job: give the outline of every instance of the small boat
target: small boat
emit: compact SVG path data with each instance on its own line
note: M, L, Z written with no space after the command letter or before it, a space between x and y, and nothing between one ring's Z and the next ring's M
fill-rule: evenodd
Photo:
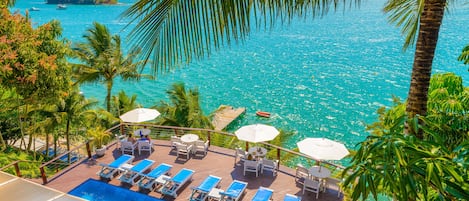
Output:
M57 10L64 10L68 7L64 4L58 4L57 6Z
M270 118L270 115L272 115L268 112L261 111L257 111L256 114L256 115L261 117Z
M33 11L39 11L40 9L36 7L32 7L28 10Z

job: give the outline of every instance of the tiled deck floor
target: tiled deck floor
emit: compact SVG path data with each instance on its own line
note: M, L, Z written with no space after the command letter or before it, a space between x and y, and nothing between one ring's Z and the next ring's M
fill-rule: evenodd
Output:
M248 173L243 177L243 167L240 165L234 166L234 150L211 146L207 155L204 157L200 154L191 158L187 161L185 159L177 158L175 151L171 151L170 145L170 141L155 141L153 146L154 150L150 156L147 151L141 155L136 154L134 163L145 158L156 161L152 168L163 162L174 165L171 171L173 175L178 172L181 168L188 168L196 171L192 181L178 191L178 197L174 199L168 196L162 197L162 195L156 192L150 192L149 195L166 200L188 200L191 192L190 186L196 186L210 174L218 176L222 178L220 185L221 189L226 189L231 182L235 179L248 182L248 186L242 200L250 200L260 186L268 187L274 190L273 200L283 200L285 193L300 195L303 201L316 200L315 194L306 192L303 196L301 185L296 183L294 178L295 170L287 167L281 166L278 174L275 178L268 171L256 178L254 173ZM86 161L53 180L49 182L46 186L59 190L63 192L68 192L89 178L100 179L96 174L100 169L99 163L109 163L122 154L115 145L109 147L105 156L94 161L92 160ZM318 200L340 200L343 198L337 198L337 190L328 189L327 191L320 194ZM120 180L114 178L109 183L117 186L121 186ZM123 187L128 188L134 191L139 191L137 186L122 185ZM334 185L332 188L337 189Z

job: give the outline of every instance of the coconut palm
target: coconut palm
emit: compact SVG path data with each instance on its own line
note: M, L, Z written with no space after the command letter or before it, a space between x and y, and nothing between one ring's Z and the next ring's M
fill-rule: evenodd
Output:
M62 113L66 124L65 132L67 147L67 151L70 151L70 129L71 123L77 123L76 125L80 125L79 122L84 121L83 117L84 117L86 113L90 112L90 109L98 102L91 100L85 99L79 92L78 90L74 90L56 104L57 108L57 112Z
M139 73L142 62L140 61L136 61L139 50L133 47L125 57L121 45L121 38L117 35L112 35L106 26L99 23L95 22L93 27L88 29L86 34L82 37L86 38L84 42L77 43L74 48L76 55L83 63L75 65L75 74L77 83L90 83L101 82L105 84L107 92L105 100L107 112L111 110L111 94L115 78L120 77L123 81L134 80L139 80L142 78L153 78L149 75Z
M190 62L194 59L199 59L209 55L213 49L218 49L225 44L229 44L233 41L244 40L251 30L253 18L260 27L262 23L266 27L272 26L278 21L287 22L295 17L302 16L315 16L325 14L331 6L338 6L338 1L324 0L288 1L289 0L267 1L235 0L220 1L216 0L197 0L187 1L165 0L139 0L122 14L122 16L131 18L130 23L136 23L135 28L130 32L130 37L135 44L139 44L146 61L152 57L154 71L162 71L169 70L185 62Z
M416 42L416 46L407 103L406 110L410 118L417 116L425 116L427 112L428 90L430 83L433 59L438 39L439 32L447 2L446 0L419 0L415 1L389 0L385 6L384 11L390 13L390 22L394 23L398 26L402 26L402 31L406 36L406 40L404 46L405 49ZM406 133L414 134L421 139L423 138L423 133L413 133L407 126Z
M226 1L210 0L188 1L164 0L140 0L123 13L123 16L132 18L131 23L137 21L137 25L130 34L135 43L142 44L143 52L146 59L152 57L159 62L154 63L154 70L167 69L179 64L183 61L190 62L193 57L198 59L210 54L212 47L218 48L225 43L230 44L232 39L236 40L243 40L250 31L251 18L265 20L265 24L273 25L277 20L288 21L294 17L310 15L315 16L327 13L330 7L336 8L341 3L346 5L352 2L359 4L360 0L341 1L323 0L289 1L285 0L271 1ZM425 116L427 112L428 87L430 82L433 58L447 0L389 0L386 5L384 11L390 13L390 22L402 27L402 31L406 36L405 48L417 42L406 110L410 117L419 116ZM415 134L420 138L424 138L421 134Z
M112 96L112 112L115 116L119 116L124 113L136 108L139 107L139 106L136 101L137 97L135 94L130 97L124 92L126 91L120 91L117 96Z
M204 115L202 110L200 106L199 93L197 88L186 91L184 83L174 83L171 87L167 92L169 97L170 103L162 101L156 108L161 114L159 123L162 125L166 125L183 127L202 128L212 128L211 122L208 117Z
M461 54L458 58L459 61L463 61L465 65L466 64L469 64L469 45L465 46L467 47L464 47Z

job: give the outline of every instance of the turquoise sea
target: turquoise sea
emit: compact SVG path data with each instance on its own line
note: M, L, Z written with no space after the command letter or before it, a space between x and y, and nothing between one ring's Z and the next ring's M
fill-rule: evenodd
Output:
M259 30L252 32L246 41L227 47L203 60L194 62L188 66L163 75L159 75L157 80L144 80L138 83L129 83L119 82L115 85L113 94L123 90L128 94L138 94L138 101L147 107L167 98L165 92L172 83L182 81L190 88L199 87L202 105L207 115L223 104L247 108L247 114L236 123L243 125L258 123L270 124L278 128L295 131L296 135L288 144L295 148L296 142L306 137L327 137L344 143L352 149L368 135L363 126L377 120L376 110L380 107L392 105L392 94L404 99L407 95L413 58L412 48L406 52L402 51L403 38L398 29L387 23L386 16L381 12L385 0L376 1L365 1L359 9L353 8L344 12L340 11L315 19L296 19L288 26L278 26L270 31ZM68 5L67 10L56 10L56 5L48 5L40 0L19 0L13 9L22 12L32 7L37 7L41 11L33 11L29 13L35 25L39 25L54 19L59 20L63 27L63 36L72 41L82 40L82 36L94 20L107 25L113 33L120 33L124 39L129 30L122 29L127 23L117 17L134 1L124 0L118 5ZM463 77L466 86L469 85L468 67L457 61L457 57L465 45L469 43L469 5L462 5L451 8L442 25L433 72L453 72ZM104 100L105 90L102 85L81 86L85 96ZM269 119L258 118L255 114L256 110L269 111L274 115Z

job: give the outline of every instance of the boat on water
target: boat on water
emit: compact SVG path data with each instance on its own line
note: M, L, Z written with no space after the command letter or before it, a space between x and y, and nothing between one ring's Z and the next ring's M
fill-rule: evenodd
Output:
M57 10L63 10L67 9L67 6L64 4L58 4L57 6Z
M272 115L268 112L261 111L257 111L256 114L256 115L261 117L270 118L270 115Z
M33 11L39 11L40 9L36 7L32 7L28 10Z

